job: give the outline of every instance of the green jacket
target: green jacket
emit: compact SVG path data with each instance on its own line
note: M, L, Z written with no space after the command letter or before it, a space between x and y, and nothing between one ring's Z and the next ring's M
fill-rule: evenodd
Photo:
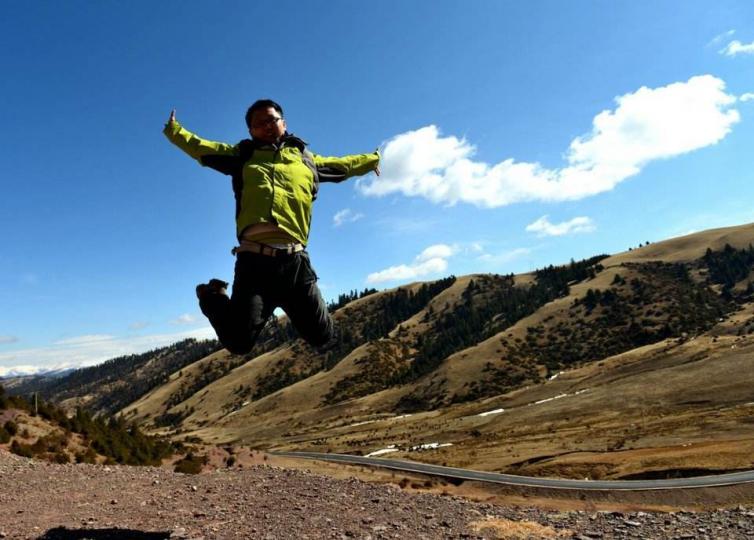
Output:
M316 184L313 172L302 159L305 143L297 137L287 134L278 145L260 144L256 141L245 140L235 145L205 140L188 131L177 122L165 126L164 133L171 142L200 163L232 176L236 202L237 234L240 238L245 228L258 223L273 223L303 244L307 244L311 219L312 203L316 195ZM342 157L327 157L311 154L321 182L338 182L350 177L363 175L374 170L379 161L379 152L368 154L351 155Z

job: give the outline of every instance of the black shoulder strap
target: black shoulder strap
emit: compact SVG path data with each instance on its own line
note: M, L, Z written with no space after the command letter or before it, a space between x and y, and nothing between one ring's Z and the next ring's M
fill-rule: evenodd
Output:
M245 163L252 159L256 145L251 139L244 139L239 142L237 146L239 150L238 163L236 168L232 175L232 185L235 201L236 218L238 218L241 210L241 206L243 187L243 167Z
M253 155L256 145L253 140L247 139L242 139L237 145L239 151L239 155L241 166L251 159Z
M285 138L285 144L298 148L301 153L303 163L309 168L313 175L312 196L312 200L316 199L318 194L320 179L320 172L315 162L313 153L307 149L307 143L300 138L292 134L288 134Z
M226 175L233 175L239 166L239 156L217 155L206 155L199 158L200 163L203 165L211 168Z
M319 188L319 184L320 180L319 176L319 172L314 160L314 155L305 147L301 149L302 156L302 160L307 167L312 171L313 177L312 196L312 200L316 200Z

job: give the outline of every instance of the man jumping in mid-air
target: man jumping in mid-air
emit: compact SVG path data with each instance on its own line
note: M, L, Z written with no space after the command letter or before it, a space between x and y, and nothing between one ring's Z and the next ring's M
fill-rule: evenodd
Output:
M172 110L164 131L169 140L200 163L231 176L236 202L236 218L239 246L233 250L236 257L235 272L231 298L226 295L227 283L217 278L196 287L201 310L210 321L221 343L232 353L244 354L250 351L266 322L276 307L282 307L301 336L313 345L324 345L333 335L333 322L316 283L317 278L305 249L310 229L312 206L320 182L337 182L374 171L378 175L379 152L341 157L322 157L306 150L306 143L288 132L282 108L272 100L257 100L248 110L245 118L251 138L233 145L201 139L181 126Z

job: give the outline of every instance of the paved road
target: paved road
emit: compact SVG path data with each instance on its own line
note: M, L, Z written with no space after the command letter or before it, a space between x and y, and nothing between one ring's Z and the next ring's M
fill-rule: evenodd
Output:
M723 486L754 482L754 471L749 471L711 476L662 480L599 481L541 478L478 471L413 462L405 460L374 458L341 454L334 454L307 452L273 452L274 455L297 458L330 461L351 464L365 465L456 479L555 489L594 490L608 491L617 490L656 490L681 489Z

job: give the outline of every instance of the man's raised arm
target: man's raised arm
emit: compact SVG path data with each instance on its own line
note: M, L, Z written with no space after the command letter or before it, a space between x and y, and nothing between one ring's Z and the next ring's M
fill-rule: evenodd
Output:
M320 175L320 182L339 182L351 177L364 175L370 172L374 172L379 175L379 167L380 155L378 151L372 152L374 153L351 155L340 157L330 157L314 155L314 161Z
M203 165L202 158L208 156L234 156L239 153L236 146L220 142L212 141L203 139L182 127L175 117L175 109L173 109L163 131L166 137L175 145L187 154L198 161Z

